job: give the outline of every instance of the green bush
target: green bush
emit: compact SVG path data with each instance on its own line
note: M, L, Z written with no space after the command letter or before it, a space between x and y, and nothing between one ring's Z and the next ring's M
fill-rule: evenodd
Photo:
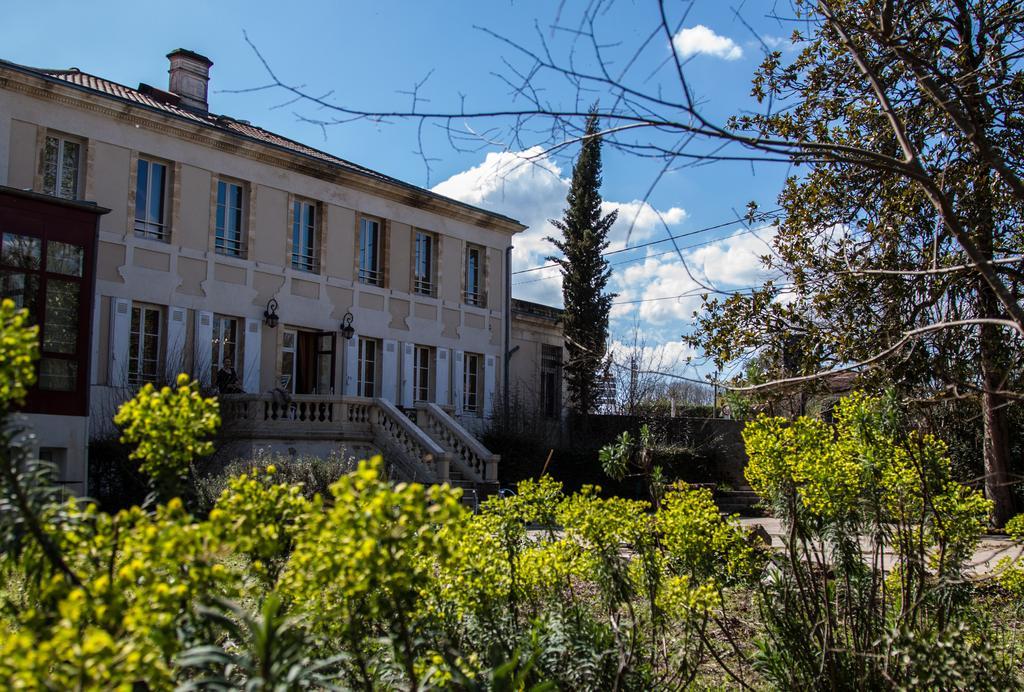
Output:
M280 483L299 486L303 497L311 501L316 494L329 500L331 496L330 486L344 475L355 470L357 465L355 459L332 454L326 458L310 456L294 456L279 454L262 454L250 459L236 459L221 467L208 468L193 475L191 481L191 491L196 499L196 512L202 515L208 514L233 477L264 471L269 466L276 468L275 480Z
M761 416L743 431L750 461L746 474L750 483L784 523L785 549L774 557L772 576L761 585L760 611L765 633L760 642L760 668L771 681L784 688L864 689L890 686L896 678L921 679L917 671L930 649L937 655L949 642L980 637L982 633L970 630L967 620L971 589L966 578L971 558L985 527L991 505L980 493L952 480L946 446L932 435L904 431L905 426L892 400L854 393L834 408L835 426L805 416L793 421ZM992 669L992 680L1007 680L1010 674L1005 665Z

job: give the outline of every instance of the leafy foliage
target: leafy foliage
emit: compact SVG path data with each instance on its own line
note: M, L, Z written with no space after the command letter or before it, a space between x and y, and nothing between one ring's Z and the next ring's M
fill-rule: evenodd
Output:
M122 441L137 445L130 458L141 460L140 469L150 476L158 491L169 497L186 477L193 459L211 454L214 446L209 439L220 425L219 408L216 397L203 398L199 384L183 373L177 377L176 388L163 387L158 390L150 383L145 384L135 397L121 406L114 419L115 424L123 428Z
M761 103L787 103L764 114L737 116L732 125L759 138L802 142L792 159L804 172L790 177L778 199L784 214L763 262L778 278L747 294L707 297L690 341L721 364L747 357L759 362L747 385L811 375L869 360L873 367L858 370L859 387L893 387L925 417L933 407L964 398L973 404L968 421L984 437L986 496L996 501L993 522L1000 526L1012 514L1010 429L1015 397L1005 395L1024 387L1021 334L992 322L1009 314L994 287L1019 295L1021 276L1012 258L1022 253L1020 229L1024 205L1016 179L1022 148L1020 114L1024 104L1019 55L1024 22L1016 0L982 0L953 3L922 0L796 3L793 10L806 22L807 35L795 34L801 51L788 61L778 50L767 55L754 78L752 93ZM829 391L830 377L770 388L769 397L803 403L811 396Z
M784 553L775 560L776 572L762 587L761 612L766 628L760 664L768 677L783 687L863 688L890 684L893 670L918 680L912 652L968 637L957 628L969 594L964 579L992 504L978 492L952 480L945 445L933 436L905 432L892 400L854 393L835 407L835 429L819 420L802 417L794 421L760 416L743 432L750 460L746 478L783 521L788 533Z
M26 310L18 310L12 300L5 298L0 301L0 410L6 411L9 405L22 402L29 387L36 381L35 360L38 356L38 326L29 325L29 316Z
M286 481L273 464L230 478L206 520L190 515L179 498L110 515L84 499L58 503L45 468L27 459L6 438L0 450L0 579L0 679L14 689L216 689L449 688L473 690L622 689L685 689L710 665L741 686L753 685L748 652L727 612L729 602L758 589L764 630L760 668L769 681L792 687L879 685L957 680L968 686L1015 684L1005 653L955 618L964 607L957 581L988 507L975 493L950 481L942 444L927 436L900 436L896 419L876 400L860 396L843 405L835 438L808 422L789 427L764 419L750 429L751 477L780 508L794 533L784 556L752 548L747 531L717 510L707 489L669 487L657 509L646 502L600 497L594 487L570 496L551 478L521 483L516 497L491 497L474 516L462 506L457 488L386 482L377 457L331 484L329 500ZM183 425L167 450L155 446L161 436L135 427L144 465L160 474L181 467L200 446L208 425ZM183 382L184 395L147 395L141 417L156 425L209 419L209 407ZM885 535L899 558L888 578L860 562L856 528L870 527L869 536ZM953 677L941 678L927 667L935 654Z

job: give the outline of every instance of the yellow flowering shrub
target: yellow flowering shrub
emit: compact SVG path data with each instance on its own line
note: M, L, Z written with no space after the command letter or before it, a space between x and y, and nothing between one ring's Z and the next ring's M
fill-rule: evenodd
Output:
M28 324L29 316L27 309L17 309L13 300L6 298L0 300L0 410L5 410L9 405L22 402L30 386L34 383L36 378L35 361L38 356L38 326Z
M450 534L439 532L439 527L463 522L466 511L459 502L460 493L445 486L426 487L415 483L393 485L381 479L382 459L377 456L331 486L334 501L332 508L312 517L298 534L294 551L280 579L281 591L289 596L298 611L310 615L317 631L349 641L360 641L382 631L406 632L417 627L418 602L435 581L435 561L446 563L453 545Z
M31 595L33 604L18 613L18 636L10 641L9 664L12 676L42 681L61 689L132 689L133 684L144 680L157 687L173 685L174 657L181 649L181 628L195 626L195 606L212 598L238 596L239 575L224 565L224 552L207 523L195 522L176 498L150 514L136 507L113 516L97 511L93 504L80 506L71 500L68 512L76 514L70 530L61 536L61 548L81 584L74 585L59 575L43 581Z
M1017 598L1024 598L1024 557L1003 557L998 564L996 572L999 576L999 583ZM1006 534L1017 543L1019 549L1024 541L1024 514L1018 514L1009 520L1005 526Z
M302 486L275 482L274 478L276 469L270 464L262 474L259 469L232 478L209 514L209 521L215 535L232 551L249 559L251 568L260 579L269 584L274 583L284 562L290 555L297 536L312 514L322 512L322 502L318 495L312 502L301 494Z
M131 458L141 460L140 469L154 480L155 485L165 493L172 491L187 474L193 459L213 453L213 446L209 439L220 425L219 406L216 397L203 398L198 384L183 373L177 376L175 388L165 386L157 389L150 383L145 384L135 397L122 405L114 418L115 424L122 428L122 442L135 445Z
M669 569L676 574L689 575L696 580L711 580L724 584L748 578L756 573L758 565L754 551L747 542L746 533L734 518L722 517L709 489L703 488L692 488L679 483L667 493L655 524L660 534Z

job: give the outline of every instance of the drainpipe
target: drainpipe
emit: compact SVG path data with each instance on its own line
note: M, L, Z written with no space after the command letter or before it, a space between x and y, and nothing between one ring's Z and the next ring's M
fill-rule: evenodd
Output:
M510 398L509 388L510 384L509 368L511 357L510 345L511 331L511 303L512 297L511 264L513 245L509 245L505 252L505 317L503 321L504 329L504 355L503 378L503 428L508 429Z

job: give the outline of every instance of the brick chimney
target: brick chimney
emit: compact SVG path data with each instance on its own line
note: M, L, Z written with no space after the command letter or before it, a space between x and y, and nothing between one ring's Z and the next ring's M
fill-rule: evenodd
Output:
M183 49L177 49L166 55L170 62L169 75L169 91L179 96L181 100L181 105L202 112L208 112L208 102L207 98L209 78L209 71L213 64L208 58L194 52Z

